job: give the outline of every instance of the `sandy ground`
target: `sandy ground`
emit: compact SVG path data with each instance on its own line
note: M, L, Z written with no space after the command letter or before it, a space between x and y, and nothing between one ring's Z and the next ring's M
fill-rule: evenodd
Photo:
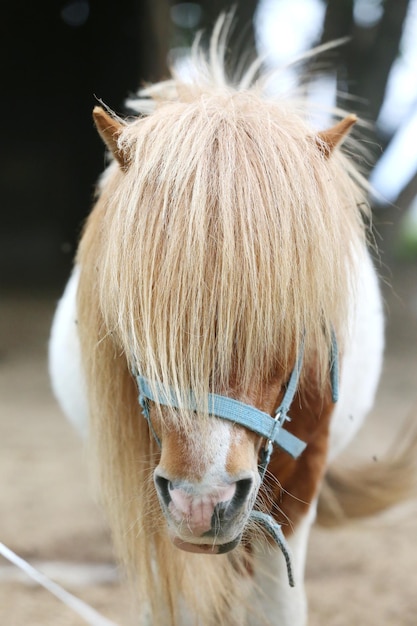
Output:
M47 337L57 294L9 293L0 304L0 541L62 583L65 587L121 626L132 623L127 595L119 580L102 514L92 497L89 484L87 463L79 439L63 417L50 392L46 364ZM331 531L315 528L312 534L307 565L307 585L310 608L310 626L417 626L417 507L403 507L382 518ZM352 463L357 457L368 458L382 454L398 429L400 420L413 410L417 414L417 268L407 264L394 269L393 281L397 296L387 289L387 302L389 310L387 358L377 405L360 439L350 449L346 457ZM24 575L0 557L0 626L81 626L84 622L46 591L28 582Z

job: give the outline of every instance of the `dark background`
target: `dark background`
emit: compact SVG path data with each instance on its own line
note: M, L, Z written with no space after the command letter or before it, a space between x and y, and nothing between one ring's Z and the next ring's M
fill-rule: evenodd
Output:
M91 111L99 98L119 113L124 113L124 99L144 81L155 81L167 76L167 53L172 46L189 44L195 29L175 26L170 16L170 8L177 3L166 0L58 0L47 2L3 3L0 12L1 44L1 115L2 123L0 161L1 198L0 213L0 284L5 287L29 287L36 289L63 284L69 271L83 221L90 210L95 182L104 165L104 149L92 125ZM316 44L349 35L350 42L331 55L331 63L337 65L339 89L359 97L349 108L369 119L376 120L381 106L390 70L399 50L404 21L411 4L410 0L384 0L381 20L370 28L363 28L354 22L354 0L328 0L322 34ZM258 2L241 0L237 5L236 42L247 47L254 45L255 38L251 22ZM203 10L197 27L210 29L221 9L228 8L229 4L220 0L197 2ZM372 142L375 161L392 138L383 135L376 129L365 138ZM415 195L416 182L414 177L396 202L404 210ZM382 224L399 221L400 211L386 208L376 216Z

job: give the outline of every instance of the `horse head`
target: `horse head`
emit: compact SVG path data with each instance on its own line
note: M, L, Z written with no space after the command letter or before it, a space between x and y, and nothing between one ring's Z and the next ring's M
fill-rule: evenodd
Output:
M270 421L265 430L255 427L256 418L243 423L233 414L226 419L216 413L181 404L173 409L170 401L159 403L160 398L149 394L145 409L151 432L160 445L160 458L153 475L155 488L168 528L169 535L175 546L187 551L212 554L227 553L239 544L253 509L260 486L263 471L259 471L260 452L265 449L265 441L269 441L268 432L275 429L273 417L285 396L285 387L292 370L288 373L288 362L294 363L294 357L290 356L284 366L278 367L275 359L275 370L266 377L256 377L253 383L246 384L243 389L237 376L231 375L229 379L236 382L227 385L220 397L236 400L238 414L241 407L252 407ZM97 106L93 115L99 132L113 154L123 176L127 176L130 166L130 157L122 148L119 140L125 127ZM333 128L318 135L316 139L316 147L327 158L355 121L354 116L349 116ZM283 417L284 422L290 407L289 402ZM293 385L291 402L297 388Z

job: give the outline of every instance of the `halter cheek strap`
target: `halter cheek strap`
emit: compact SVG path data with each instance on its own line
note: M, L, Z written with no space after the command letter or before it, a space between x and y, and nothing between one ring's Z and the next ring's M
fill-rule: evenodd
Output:
M332 327L331 336L330 366L330 379L332 395L332 399L333 403L337 402L339 398L339 352L338 345L335 333Z

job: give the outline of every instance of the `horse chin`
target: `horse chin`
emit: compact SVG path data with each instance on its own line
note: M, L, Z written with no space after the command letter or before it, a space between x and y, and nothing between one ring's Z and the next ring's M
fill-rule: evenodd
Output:
M240 535L232 541L222 544L210 543L212 544L203 544L184 541L178 537L172 537L172 543L178 548L185 551L198 554L215 555L220 554L224 554L231 551L239 545L242 536Z

